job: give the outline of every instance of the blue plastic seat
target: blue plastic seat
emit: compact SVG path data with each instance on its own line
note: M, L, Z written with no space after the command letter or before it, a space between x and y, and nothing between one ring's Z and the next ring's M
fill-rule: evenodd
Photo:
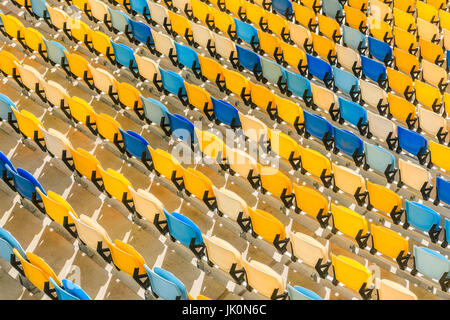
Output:
M64 278L61 282L63 287L61 287L57 284L53 278L49 277L49 281L53 286L56 290L57 296L58 296L58 300L91 300L91 299L80 287L69 280L65 279Z
M145 14L149 14L149 8L147 2L147 0L130 0L130 6L132 10L142 15Z
M201 71L200 64L197 52L193 49L187 46L185 46L176 42L175 41L175 46L177 54L178 61L181 65L186 67L192 69L197 78L199 78L201 74Z
M325 15L326 15L338 21L338 23L341 23L344 17L343 10L343 8L341 4L338 0L325 0L327 1L322 1L322 9Z
M392 61L392 55L393 51L391 46L388 44L375 38L369 36L368 39L369 51L370 55L371 55L378 60L381 61L387 65L389 65Z
M308 69L310 74L325 83L325 84L329 89L332 85L333 81L332 67L326 61L308 54L306 54L307 58Z
M326 119L322 117L304 110L303 111L305 122L305 134L307 137L311 135L322 141L329 151L330 147L331 149L332 144L331 144L334 132L333 127Z
M181 76L174 72L169 70L165 70L161 68L159 68L164 89L171 93L180 97L180 93L182 97L187 97L186 89L184 84L184 80Z
M349 72L333 66L332 70L334 78L334 82L335 86L345 93L349 94L354 102L355 101L358 100L360 94L359 83L358 78Z
M405 209L406 213L407 223L417 229L427 232L437 230L439 229L440 221L440 216L437 212L426 206L420 203L416 202L412 202L408 200L405 200Z
M116 43L112 41L111 42L114 53L116 63L117 63L122 66L128 67L136 77L137 74L138 67L134 55L134 53L132 49L126 45L120 43Z
M43 38L44 43L46 47L47 55L49 60L55 64L57 64L61 65L62 59L64 64L66 60L65 50L66 51L65 47L59 43L55 41L52 40L50 41Z
M226 101L216 99L211 96L212 103L214 111L215 118L220 122L232 127L233 129L241 126L241 124L239 116L239 112L233 105Z
M366 39L363 33L362 33L358 30L346 25L342 25L343 31L343 40L346 45L351 48L358 51L362 54L364 53L367 48L366 41Z
M290 0L272 0L272 8L278 13L284 16L289 18L289 20L291 16L292 18L293 10L292 4Z
M2 258L9 263L11 259L10 258L13 253L12 249L14 248L19 252L22 257L26 257L26 253L25 252L18 241L14 238L10 232L2 228L0 228L0 239L2 242L0 250L0 257Z
M367 123L367 112L365 108L354 102L343 98L338 96L338 102L340 110L341 123L343 122L342 119L351 124L357 127L361 135L366 135L368 126Z
M255 76L260 74L262 69L261 65L260 56L254 52L241 46L237 45L236 44L236 48L238 57L238 63L243 67L251 71L255 74Z
M197 142L197 140L194 129L194 126L189 120L182 116L177 114L172 114L168 113L171 132L176 138L181 140L190 145Z
M153 293L159 297L165 300L189 300L188 295L185 287L183 283L174 275L170 272L161 268L156 267L152 270L146 265L144 265L144 269L145 268L150 280L150 286Z
M60 300L69 300L67 301L74 300L80 300L79 298L71 294L64 290L64 288L60 287L55 281L52 277L49 277L49 281L56 291L56 293L59 301Z
M436 185L437 195L436 193L437 198L434 204L438 204L440 200L441 201L446 202L444 203L450 204L450 181L444 179L438 176L436 176Z
M1 152L0 153L0 177L12 188L14 188L12 183L10 182L13 178L13 174L9 172L10 170L15 172L17 173L16 169L9 159ZM6 168L8 167L9 169Z
M169 121L168 116L169 111L168 110L161 102L152 98L146 98L140 95L143 106L145 118L150 122L155 124L160 125L162 120L166 123Z
M163 209L168 223L169 232L171 236L187 247L191 246L191 244L196 245L202 245L204 244L200 229L188 218L176 212L170 213Z
M32 9L33 14L40 18L44 18L44 16L49 17L49 14L46 6L46 2L43 0L30 0L30 4Z
M15 120L16 119L14 113L12 112L12 108L17 109L15 105L10 99L10 98L5 95L0 93L0 120L8 120L8 115L11 115L11 119Z
M127 25L129 25L129 19L127 15L123 12L119 10L115 10L113 9L109 6L107 6L110 14L112 27L118 31L119 32L125 32L126 30Z
M413 252L415 259L415 269L424 275L432 279L441 280L446 272L447 274L446 279L450 279L450 262L447 258L438 252L425 247L421 247L414 245ZM447 287L448 285L444 286Z
M334 127L335 150L338 150L354 159L356 165L361 165L363 160L364 154L364 148L363 141L357 136L351 132Z
M445 233L444 241L446 242L446 246L450 241L450 219L446 218L444 220L444 235Z
M418 157L421 164L425 163L426 157L428 153L427 146L427 139L418 133L398 125L397 127L398 145L397 152L404 150Z
M280 77L283 78L284 76L283 68L277 63L273 61L263 57L261 57L262 76L269 82L273 84L279 84Z
M153 43L152 33L151 32L151 28L146 24L145 23L129 19L129 23L131 26L131 28L134 38L141 43L149 45L149 44Z
M255 27L249 24L238 19L234 18L235 22L236 29L237 35L238 38L252 46L252 47L255 50L257 47L258 49L259 41L257 30Z
M286 78L287 86L288 90L299 97L303 99L306 105L310 105L312 102L312 94L310 82L308 79L297 73L292 72L285 69L284 74Z
M367 166L382 174L384 174L388 180L388 182L392 182L394 177L392 176L396 174L395 165L395 159L393 155L387 150L379 146L364 142L365 157L365 161Z
M39 188L43 194L47 194L41 185L30 173L23 169L17 167L17 171L13 170L6 164L6 169L8 173L13 177L15 187L21 196L33 202L34 196L36 201L42 200L40 196L36 191L36 188Z
M363 55L361 55L362 74L372 80L378 83L380 87L385 88L385 87L387 83L387 74L386 67L381 63L373 59L368 58Z
M151 156L147 147L149 145L148 141L139 134L129 130L126 132L119 127L119 130L121 134L122 138L124 142L125 149L128 153L137 158L141 159L144 152L146 159L151 159Z
M303 287L299 286L292 286L288 283L287 288L287 289L290 300L323 300L321 297L314 292Z

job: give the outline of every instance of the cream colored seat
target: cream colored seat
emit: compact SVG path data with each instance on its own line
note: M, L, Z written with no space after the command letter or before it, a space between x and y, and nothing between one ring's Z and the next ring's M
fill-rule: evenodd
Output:
M365 180L361 175L350 169L336 164L332 163L332 170L334 174L335 187L333 191L337 191L339 189L346 193L353 195L357 201L359 205L364 205L367 195Z

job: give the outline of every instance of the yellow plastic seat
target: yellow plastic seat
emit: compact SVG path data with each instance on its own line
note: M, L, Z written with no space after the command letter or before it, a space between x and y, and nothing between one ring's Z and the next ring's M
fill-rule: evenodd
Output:
M387 72L388 82L389 88L404 96L407 100L411 99L414 93L413 82L410 75L404 73L396 70L392 68L388 67Z
M313 44L314 52L315 52L320 56L325 59L329 62L333 64L336 60L337 57L335 43L331 40L325 37L312 33Z
M428 41L439 44L440 40L440 31L438 25L432 23L419 18L417 18L417 31L419 38Z
M403 237L394 231L388 228L371 224L371 232L373 244L372 247L376 250L384 255L393 259L397 261L402 269L404 269L409 258L408 251L409 253L409 245L408 241Z
M253 232L262 237L266 241L275 245L279 250L284 252L286 249L287 240L286 239L285 227L280 221L270 214L262 210L258 209L254 210L250 208L248 209L252 224L252 228ZM282 247L280 247L280 243L284 243Z
M87 102L82 99L78 97L67 97L68 105L70 112L71 117L78 123L81 123L87 126L90 130L94 130L93 128L96 124L97 115L93 108Z
M140 98L140 92L135 87L128 83L124 82L119 82L113 79L116 89L117 87L118 98L121 104L125 107L133 110L138 111L143 109L142 102Z
M437 66L437 65L426 60L422 60L422 70L423 80L424 80L431 85L435 87L438 87L441 91L445 90L448 84L448 81L447 72L443 67Z
M189 102L190 105L202 111L206 110L210 110L212 107L212 103L210 94L203 88L196 85L191 84L187 82L185 82L186 91Z
M277 59L282 52L280 41L275 35L270 34L266 32L261 31L261 29L257 29L260 48L262 50L270 56L275 56Z
M14 108L11 108L16 118L19 129L22 134L27 137L39 143L44 140L42 132L39 127L44 127L38 118L31 113L25 110L21 110L20 112Z
M25 42L28 48L33 51L42 53L46 52L46 47L43 41L44 36L38 31L30 27L31 28L24 28L23 31Z
M440 27L443 29L449 30L450 32L450 12L440 9L438 15L439 13ZM436 0L439 1L441 0Z
M195 17L201 21L207 23L208 25L207 21L211 21L212 25L214 24L214 20L212 10L212 8L205 3L199 0L191 0L190 3L192 10L194 18Z
M369 26L370 34L374 37L379 40L387 43L390 44L393 38L392 31L390 26L387 22L380 20L375 19L374 17L370 16L369 19Z
M197 131L199 129L196 129L196 136L197 134L200 149L203 153L207 155L213 159L217 159L220 153L222 158L226 158L226 148L224 142L218 137L214 134L207 131Z
M225 8L237 16L241 16L241 15L245 14L245 8L246 8L244 0L225 0Z
M376 282L378 294L380 300L417 300L417 296L412 292L405 287L393 281L386 279L378 279L377 277Z
M7 51L1 49L0 54L0 69L3 73L7 75L12 76L15 69L17 72L16 64L20 64L19 60L11 53Z
M292 184L290 180L287 176L277 169L270 167L262 167L260 170L260 175L262 191L264 193L268 191L274 196L280 199L287 208L290 208L294 197L292 191Z
M307 66L307 63L306 54L304 51L297 47L295 47L289 44L284 42L280 42L285 62L297 70L299 70L301 74L305 74Z
M103 54L104 56L108 56L113 57L114 53L114 51L111 44L111 40L109 36L104 33L100 31L92 31L91 35L92 39L92 45L94 50L99 54Z
M97 130L99 134L102 138L106 139L115 144L122 142L122 136L119 130L120 125L115 119L108 115L103 113L101 113L96 115Z
M225 80L223 73L223 69L224 69L221 64L214 60L210 58L205 57L199 54L199 58L202 75L203 76L207 79L214 83L221 83L223 84Z
M47 10L48 10L51 22L54 27L59 30L63 30L68 24L70 20L70 16L61 9L47 5Z
M72 5L73 5L77 7L81 10L84 11L86 5L87 7L88 5L87 9L90 10L90 8L88 0L73 0L71 1Z
M302 147L292 138L286 134L280 131L276 130L271 130L270 132L271 150L282 158L290 162L294 168L298 168L299 158L302 152Z
M251 2L246 1L245 4L245 9L247 17L247 19L257 26L261 26L265 24L267 24L266 11L261 7L255 4L249 3Z
M234 39L236 35L236 28L235 23L233 18L225 12L222 12L218 10L214 9L212 11L214 19L215 24L215 28L216 27L225 34L230 36L230 38Z
M413 14L415 11L415 6L416 0L393 0L393 2L394 8Z
M92 43L91 32L92 32L88 25L82 21L77 19L69 19L68 27L70 31L72 38L80 42L87 43Z
M442 66L444 62L444 53L442 47L436 44L426 40L420 39L419 38L420 54L422 58L427 60L440 66Z
M450 171L450 162L447 160L450 159L450 147L440 144L430 140L429 143L429 147L431 158L431 162L435 165L446 171Z
M250 262L244 259L243 262L247 277L248 285L253 288L257 290L257 292L266 297L272 299L286 299L288 294L284 292L285 288L283 280L281 276L270 267L257 261L253 260Z
M445 112L448 116L450 113L450 93L445 92L444 95L444 100Z
M276 106L275 98L276 96L270 89L264 86L255 83L251 81L250 83L249 81L250 86L251 100L253 105L265 111L266 111L271 108L275 108Z
M38 288L43 291L48 287L47 290L51 290L52 286L49 281L50 276L60 286L62 285L59 279L51 268L43 259L34 254L30 252L26 252L26 257L22 257L20 253L14 247L13 252L14 254L20 262L24 272L25 276L32 284Z
M89 69L89 62L83 57L75 53L70 53L66 52L66 56L69 67L70 72L76 77L84 80L87 79L92 79L92 76Z
M342 166L336 165L332 162L332 169L334 176L335 187L351 195L354 195L359 205L363 205L365 202L367 194L366 190L365 181L364 177L359 174L353 170Z
M257 142L266 141L269 139L269 129L262 121L255 117L250 115L246 115L242 114L244 115L240 115L240 119L242 127L242 130L245 136L252 140L253 142Z
M292 2L292 3L295 19L298 23L302 25L312 31L315 31L316 28L318 24L317 25L317 20L315 12L312 9L302 5Z
M416 29L416 25L414 17L410 14L402 10L398 9L394 7L393 11L394 21L394 26L395 26L408 32L412 32L414 33Z
M445 9L445 7L447 4L447 0L428 0L425 2L429 5L433 6L436 10Z
M303 109L298 105L291 100L282 98L278 96L275 96L276 105L277 109L277 113L278 117L296 129L299 134L303 132L304 120Z
M20 20L13 16L0 13L0 17L3 24L3 27L7 35L12 38L17 40L21 39L22 40L24 36L24 31L25 27L23 25L20 21Z
M314 176L318 177L322 180L323 184L327 187L331 184L331 179L332 169L331 164L329 159L320 153L312 149L308 148L301 148L301 158L302 172L308 172Z
M101 164L91 153L81 148L74 149L69 146L69 149L73 158L75 168L81 175L94 182L101 181L101 175L98 168Z
M356 239L358 245L362 248L366 247L369 237L368 230L368 226L367 222L365 218L354 211L346 207L340 205L338 206L332 203L331 204L331 209L333 225L333 229L337 230L350 237Z
M132 210L133 199L129 191L129 187L132 187L131 183L121 174L114 170L109 168L105 170L98 164L97 168L101 175L102 179L104 183L104 187L107 193L112 197L124 203L126 207L130 210Z
M190 27L190 21L185 17L181 15L177 14L172 11L169 11L169 16L172 29L175 33L181 36L186 38L186 40L191 41L193 36L192 31Z
M317 240L303 233L290 231L289 235L292 246L292 253L295 258L303 260L301 262L311 267L321 270L321 276L326 274L331 263L328 263L328 249Z
M319 32L320 32L327 37L335 42L339 42L342 37L341 29L339 23L334 19L318 13L317 18L318 16L318 20Z
M394 26L393 31L394 40L395 46L397 48L393 49L399 48L411 54L415 55L418 49L418 44L416 38L414 34L398 27Z
M363 12L366 12L368 8L368 0L348 0L348 5L359 10Z
M266 12L267 25L269 30L274 33L282 37L283 41L289 39L289 26L288 22L284 17L270 12Z
M45 209L46 214L54 221L64 227L74 236L76 236L76 232L71 227L75 226L72 218L73 216L77 217L75 212L68 202L59 195L52 191L48 190L46 195L37 187L36 190L42 199ZM71 214L68 213L71 212Z
M362 12L360 10L350 6L346 5L345 4L344 9L346 19L346 23L351 27L362 32L366 31L368 27L367 22L367 16Z
M329 214L328 215L329 208L329 203L327 199L320 193L314 189L306 186L300 186L296 184L293 184L293 189L295 196L296 212L299 213L302 211L315 218L317 218L322 227L328 226Z
M334 271L334 276L336 280L342 283L347 287L353 290L358 292L364 285L364 289L368 289L373 285L373 280L371 272L365 267L356 261L352 259L345 256L340 255L338 256L332 255L332 263Z
M396 47L394 47L393 54L395 58L395 64L398 69L403 72L411 75L412 78L417 78L420 72L419 60L416 56Z
M148 147L152 158L155 171L168 179L172 180L177 187L182 185L182 182L179 182L180 180L183 181L183 177L184 171L177 159L173 157L170 153L160 149L153 149Z
M398 194L386 187L367 181L367 186L369 202L369 208L375 208L380 211L386 214L390 214L393 219L396 219L394 215L402 209L402 198Z
M212 183L209 178L199 171L191 168L188 168L183 170L183 178L186 190L191 194L195 195L198 199L203 200L209 207L214 201L214 192L212 189Z
M442 97L439 89L419 80L414 80L414 86L416 90L416 100L420 102L423 106L438 113L440 112L442 104Z
M119 240L115 240L113 244L108 238L104 238L104 242L105 241L111 253L113 264L120 270L137 280L143 278L148 278L147 274L144 267L145 261L143 257L131 246Z
M418 18L425 20L432 23L438 23L438 11L434 6L429 4L422 1L417 1L416 3L417 17Z
M225 80L225 84L227 89L238 96L243 100L245 104L249 104L250 98L250 91L249 82L243 75L238 72L224 68L222 69Z
M241 255L239 251L233 246L228 242L218 237L214 236L209 237L207 236L203 236L204 241L207 249L207 254L208 260L215 264L222 270L235 276L235 280L243 280L243 275L242 271L243 267L243 263ZM242 277L241 275L238 279L236 271L241 271Z
M322 6L322 1L320 0L303 0L300 2L302 5L314 10L316 13Z

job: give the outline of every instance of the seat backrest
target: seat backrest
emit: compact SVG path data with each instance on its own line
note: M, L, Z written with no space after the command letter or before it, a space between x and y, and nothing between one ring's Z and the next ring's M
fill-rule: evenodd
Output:
M79 286L71 281L67 279L63 279L62 282L62 284L66 292L76 297L80 300L91 300L91 299L83 289Z
M377 279L376 280L379 298L381 300L417 300L417 296L412 292L405 287L393 281L386 279Z
M396 137L396 124L392 121L383 116L377 114L367 110L367 119L369 126L369 132L375 137L383 141L387 141L390 133L393 139Z
M443 179L442 177L436 176L436 184L437 196L439 200L445 202L445 203L450 204L450 181Z
M406 151L414 155L418 155L419 151L426 152L427 150L427 139L418 133L400 126L397 126L398 143L401 148Z
M331 211L333 218L334 227L346 235L355 238L360 230L362 235L367 234L368 230L368 226L367 222L365 218L354 211L348 208L341 205L338 206L332 203L331 204Z
M197 141L197 138L195 133L194 126L188 119L180 115L176 114L169 114L168 115L170 126L172 133L176 138L181 140L188 144Z
M174 72L170 70L164 70L160 68L160 71L163 85L166 90L175 95L179 95L178 94L181 89L181 94L186 95L186 90L184 84L184 80L181 76Z
M408 240L403 237L394 231L390 229L383 226L378 226L372 223L371 226L371 233L373 241L373 247L383 254L393 259L397 259L401 253L403 257L408 253L409 249L409 245Z
M342 26L343 30L343 40L346 45L355 50L359 50L361 48L365 48L366 46L366 40L364 34L360 32L360 31L349 26L344 25Z
M334 126L335 147L339 150L351 157L355 154L356 155L360 155L364 153L364 144L362 140L357 136L351 132L346 130L342 130L335 127Z
M286 238L285 227L280 221L270 214L262 210L258 209L252 210L254 209L249 208L249 213L252 223L252 227L253 231L259 235L265 240L272 244L278 234L279 236L279 240L283 240Z
M278 290L277 294L282 294L285 289L284 282L282 278L278 273L268 266L252 259L251 263L244 259L243 262L247 277L247 281L249 285L258 291L262 295L268 298L270 298L275 290Z
M69 148L71 154L74 162L75 168L80 174L84 176L88 179L91 179L94 172L95 172L97 177L100 177L97 166L102 164L89 152L81 148L77 148L76 150Z
M98 244L104 242L104 237L108 237L108 235L103 227L91 218L85 215L81 214L79 218L75 217L71 212L69 212L75 224L78 236L89 248L95 251L97 250Z
M150 97L146 98L141 95L140 97L143 105L145 117L153 123L160 125L161 123L162 118L164 118L166 124L169 121L168 116L169 111L167 109L161 102Z
M131 155L141 160L143 153L150 159L150 154L147 147L149 144L147 140L137 133L129 130L126 132L119 127L120 134L123 139L125 148Z
M372 275L368 269L356 261L352 259L345 256L340 255L338 256L332 255L332 262L336 279L347 287L355 291L359 291L365 282L366 283L366 287L370 287L372 284Z
M69 293L57 284L53 279L54 278L49 277L49 281L51 285L55 288L58 299L59 300L80 300L75 296Z
M100 166L97 167L101 175L102 179L104 183L105 191L113 197L119 201L123 201L125 194L126 194L125 200L133 200L129 192L129 187L131 184L123 175L116 171L109 168L105 170Z
M163 218L163 205L157 197L150 193L142 189L135 190L130 186L128 186L129 192L132 196L136 211L147 220L153 224L156 214L159 214L159 217Z
M317 78L322 81L328 80L332 78L332 70L330 64L325 61L317 57L315 57L307 53L307 57L308 69L311 75L315 76Z
M362 73L370 79L376 82L379 82L379 80L386 79L387 77L386 71L386 67L381 63L373 59L367 58L366 56L362 55L361 57Z
M391 93L388 93L389 110L389 114L398 120L404 123L408 120L408 117L413 120L416 116L416 109L415 105L404 98Z
M234 263L236 270L242 269L243 265L241 255L239 251L228 242L222 239L215 236L207 237L209 236L204 236L204 239L207 251L208 259L216 265L225 272L229 272Z
M390 214L394 208L396 210L399 210L402 208L402 198L396 193L388 188L384 187L384 186L367 181L367 188L369 200L371 205L375 208L386 214Z
M17 167L17 173L11 169L6 164L6 168L8 173L12 175L14 180L14 185L17 190L21 196L31 201L34 195L37 200L41 200L40 195L36 192L36 188L40 189L41 192L45 194L45 191L41 185L35 177L31 174L25 170Z
M295 196L296 202L296 206L302 211L312 216L312 217L316 217L322 209L322 213L325 214L328 212L329 206L328 199L326 198L320 193L314 189L306 186L300 186L296 184L293 184L293 189Z
M352 74L344 70L342 70L334 66L332 67L334 79L334 83L339 89L348 94L350 94L351 90L357 90L359 87L358 78L357 78Z
M244 41L249 44L250 44L254 43L255 45L260 42L259 41L257 29L251 25L236 18L234 18L235 23L236 27L237 37L243 41Z
M254 71L260 71L261 69L261 64L259 55L258 55L252 51L243 47L239 45L236 45L236 49L237 51L239 64L243 66L245 68L253 72Z
M328 250L325 246L315 239L303 233L290 231L289 236L292 244L293 254L305 264L311 267L315 267L319 259L322 259L322 264L328 262Z
M167 8L166 8L160 4L152 1L147 1L149 7L150 15L153 21L162 27L166 18L168 21L169 16Z
M420 230L427 232L432 229L438 229L440 224L441 219L440 214L428 207L420 203L407 200L405 200L405 208L407 220L410 225Z
M131 246L119 240L115 240L113 244L108 238L103 238L109 248L111 253L113 264L123 272L132 277L134 276L136 268L137 270L137 274L141 275L145 273L145 269L144 268L145 262L142 256Z
M170 234L188 248L193 238L194 240L194 245L198 245L203 244L203 240L200 229L188 218L176 212L170 213L164 209L164 213L168 223L169 229Z
M415 266L418 271L424 275L430 278L438 280L441 279L442 275L447 272L450 272L450 261L446 257L442 255L438 252L425 247L421 247L414 245L413 251L415 259Z
M160 297L165 300L176 300L177 298L183 300L188 300L187 293L184 284L170 272L161 268L156 267L152 270L145 265L145 269L149 277L152 290L156 294Z
M301 162L302 168L311 174L317 177L321 177L323 175L327 175L331 174L332 169L331 168L331 164L328 158L319 152L315 150L308 148L301 148Z
M218 100L211 96L211 99L214 110L214 114L217 120L229 126L232 125L240 126L239 112L238 109L228 102L223 100Z
M40 128L42 133L45 140L45 144L48 151L50 152L56 157L63 160L64 150L66 153L66 157L70 158L71 154L68 146L72 146L70 142L65 135L51 128L48 131L41 127Z
M129 19L129 23L130 23L133 36L136 40L144 44L150 43L151 40L152 42L152 32L150 27L146 24L145 23Z
M200 66L200 64L197 52L193 49L187 46L182 45L177 42L175 42L176 52L177 52L178 62L182 65L188 68L193 69Z
M417 164L413 163L409 161L406 161L400 158L399 161L399 168L401 176L402 182L407 185L415 189L415 190L419 190L423 187L424 183L430 183L432 177L429 171L425 168Z
M133 50L129 47L128 46L121 43L116 43L112 41L111 42L114 51L115 61L120 65L126 67L137 67L137 64L135 59Z
M305 127L306 131L318 139L322 140L325 134L327 134L330 139L333 135L333 128L331 124L324 118L320 116L310 112L303 110L305 121Z
M119 130L120 126L120 123L109 115L102 113L100 113L96 115L96 121L98 133L104 138L114 143L115 139L119 141L123 139Z
M7 229L0 228L0 238L3 242L2 247L2 251L1 256L5 261L9 263L10 261L11 255L15 253L13 253L13 249L16 249L22 256L26 256L26 254L24 250L20 244L9 231L5 230ZM6 251L3 249L7 249Z
M395 158L390 152L383 148L379 146L365 142L364 145L366 163L373 169L384 175L387 169L393 170L395 167Z
M314 292L310 290L300 286L292 286L289 284L287 285L287 289L289 296L290 300L323 300L321 297Z
M207 195L207 197L213 197L214 193L212 189L212 184L209 178L207 177L201 172L195 169L189 168L184 169L183 179L185 186L186 190L201 200L203 200L204 196Z
M366 189L365 184L365 179L359 174L353 170L339 165L332 164L332 170L334 174L335 182L336 186L343 191L352 195L356 193L357 189L360 188L360 192L365 192Z
M8 120L8 115L11 114L13 120L14 119L15 119L14 113L12 111L13 107L15 109L17 109L16 105L14 103L10 98L3 94L0 94L0 119L4 120Z
M450 171L450 164L448 160L450 156L450 147L446 146L430 140L429 143L429 147L431 158L432 163L441 168L447 171L447 172Z
M46 195L38 188L35 188L42 199L45 207L45 211L48 216L53 220L59 224L64 226L64 220L67 219L67 224L72 224L73 222L72 216L77 217L74 210L66 200L59 195L52 191L48 190ZM70 212L73 214L69 215L69 213Z
M312 97L310 82L308 79L297 73L291 72L292 71L285 70L284 74L286 78L288 89L294 93L296 95L301 98L306 98L306 96Z
M321 86L311 83L311 90L313 98L314 104L320 108L326 111L330 111L330 109L331 109L338 106L338 101L337 96L333 91Z
M213 185L212 188L217 201L218 210L232 219L237 220L240 213L242 212L242 218L247 218L249 215L246 202L237 194L227 189L223 188L219 189Z
M448 131L447 128L447 122L445 118L438 114L434 112L418 106L418 113L420 128L425 132L431 135L432 137L436 137L440 130L444 133Z

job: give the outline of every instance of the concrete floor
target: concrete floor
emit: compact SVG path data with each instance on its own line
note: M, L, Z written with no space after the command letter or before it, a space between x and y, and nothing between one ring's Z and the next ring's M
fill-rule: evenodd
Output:
M46 190L51 190L63 196L78 214L85 214L97 220L106 230L112 239L119 239L131 245L143 256L149 267L159 266L175 274L185 285L190 294L195 297L200 294L216 299L243 299L233 289L231 281L226 284L198 268L195 259L181 255L165 237L158 237L133 222L103 194L94 194L77 182L68 170L61 169L49 155L39 150L33 150L21 141L19 136L12 133L4 121L0 126L0 150L9 157L15 166L27 170L37 178ZM336 290L327 288L286 264L280 263L277 256L270 256L226 226L196 207L188 200L180 197L158 181L154 176L145 174L109 150L100 138L94 138L76 129L14 87L12 79L5 79L0 85L0 92L12 99L20 109L28 110L38 117L47 129L53 128L65 134L74 146L88 150L98 159L104 168L111 168L123 174L135 188L148 190L159 198L167 210L180 212L194 221L204 234L215 235L228 241L248 259L254 259L269 265L282 275L286 283L303 286L328 299L345 299ZM53 269L59 278L71 277L80 270L79 284L93 299L143 299L143 290L111 266L85 254L78 248L78 241L55 229L49 218L37 212L32 213L20 204L19 196L8 191L5 185L0 184L0 226L10 231L25 249L42 257ZM76 82L70 82L34 59L26 58L22 51L5 44L2 50L12 51L19 59L25 58L24 64L31 65L44 74L47 80L54 80L66 87L70 96L77 96L89 101L97 113L105 113L115 118L123 128L142 134L153 146L168 150L174 147L152 131L148 130L105 103L91 98L97 93L84 91ZM272 214L292 230L306 233L325 244L326 240L283 213L260 196L250 193L210 167L200 165L195 168L206 174L217 187L225 186L243 197L250 206L262 209ZM17 272L2 266L0 270L0 299L49 299L44 296L31 294L21 286L17 279ZM381 278L390 279L409 287L420 299L439 299L439 297L381 267ZM330 241L330 253L346 255L367 265L367 260ZM156 97L150 91L142 90L144 96ZM254 294L248 298L261 298ZM411 249L414 242L410 241ZM2 7L2 12L8 12Z

